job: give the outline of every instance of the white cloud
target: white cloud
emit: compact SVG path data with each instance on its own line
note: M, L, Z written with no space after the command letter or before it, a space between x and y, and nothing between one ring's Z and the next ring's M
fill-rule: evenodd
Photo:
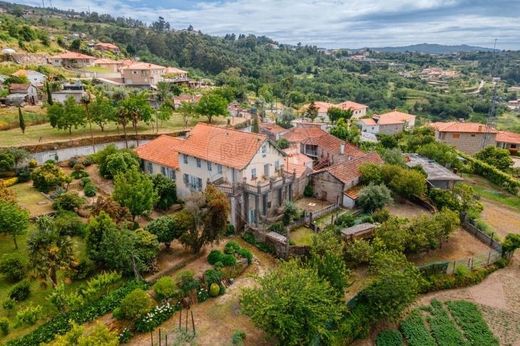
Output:
M347 1L333 0L301 0L297 1L281 0L235 0L214 2L198 1L189 8L179 9L176 0L165 1L154 5L145 1L119 0L95 1L69 0L54 0L52 5L62 8L72 8L78 10L87 10L110 13L117 16L136 17L149 23L161 15L175 27L186 27L190 24L206 33L221 35L228 33L251 33L259 35L266 35L282 42L295 43L299 42L329 47L355 47L396 45L427 42L454 44L464 43L468 44L491 45L495 37L499 38L499 48L520 48L520 42L517 34L520 30L520 21L512 15L520 9L517 1L513 0L486 1L482 0L354 0ZM21 2L39 5L39 0L24 0Z

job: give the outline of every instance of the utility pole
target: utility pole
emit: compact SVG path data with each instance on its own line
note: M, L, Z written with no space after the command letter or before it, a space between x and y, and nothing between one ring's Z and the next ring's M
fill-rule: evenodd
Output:
M489 133L489 129L492 128L494 129L496 125L496 107L498 100L497 94L497 90L498 80L494 80L495 78L494 76L496 72L496 49L497 39L495 39L493 49L493 65L491 69L491 78L493 85L493 89L491 103L488 114L486 124L486 130L481 147L482 150L486 145L490 135Z

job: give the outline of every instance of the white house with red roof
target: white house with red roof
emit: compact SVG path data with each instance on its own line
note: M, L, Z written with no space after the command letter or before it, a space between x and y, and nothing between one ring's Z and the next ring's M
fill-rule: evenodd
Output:
M498 131L496 138L497 147L505 149L508 149L511 153L515 154L519 152L520 146L520 133L516 133L508 131Z
M374 134L379 134L392 135L400 133L407 129L414 128L416 116L407 113L396 111L390 112L378 115L373 115L372 117L359 119L358 124L361 128L361 131Z
M315 101L314 104L318 111L318 115L317 116L320 121L328 123L330 122L328 115L328 110L331 108L338 108L344 110L352 110L352 119L357 119L365 117L369 106L351 101L345 101L341 103L337 104L321 101ZM305 105L299 110L302 114L307 111L307 110L311 103Z
M91 56L80 53L67 51L67 52L56 55L49 58L48 61L51 65L63 67L79 68L93 65L96 58Z
M226 193L230 201L231 209L230 222L237 227L242 227L245 223L258 225L274 215L283 204L294 197L296 192L292 189L296 174L286 171L286 154L273 145L265 135L246 132L199 123L189 133L186 139L181 139L162 136L136 149L137 153L143 162L146 172L159 173L175 178L178 198L183 199L198 191L203 191L208 184L213 184Z
M145 87L156 86L159 82L163 81L163 76L167 67L144 62L135 62L135 63L125 66L120 69L124 84L128 86L140 86Z

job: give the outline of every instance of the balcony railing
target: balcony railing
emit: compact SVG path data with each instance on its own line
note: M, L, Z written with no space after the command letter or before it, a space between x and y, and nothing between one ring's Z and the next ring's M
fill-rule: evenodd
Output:
M239 183L229 183L220 178L212 183L219 188L223 192L229 195L235 195L239 193L244 191L249 193L261 195L271 191L276 190L294 181L294 175L289 175L285 174L280 176L272 177L265 179L258 180L256 184L253 184L245 182Z

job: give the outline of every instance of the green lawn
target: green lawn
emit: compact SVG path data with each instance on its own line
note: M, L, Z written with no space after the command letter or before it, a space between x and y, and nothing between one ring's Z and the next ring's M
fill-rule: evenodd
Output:
M89 138L90 134L88 127L84 127L72 130L72 134L69 135L68 131L65 131L52 128L49 123L39 125L29 126L26 130L24 135L19 129L13 129L4 131L0 131L0 146L10 146L29 145L85 138ZM179 113L174 113L171 119L160 124L159 131L165 133L184 129L184 125L182 117ZM122 128L117 128L115 124L107 125L103 133L97 126L93 126L93 132L94 136L99 137L110 135L123 135ZM148 125L142 123L138 127L138 133L142 134L149 133L155 133L155 122ZM226 124L226 119L222 117L214 118L213 123L218 124ZM205 117L193 120L188 126L192 126L199 121L207 121ZM132 128L128 128L126 133L131 134L134 133Z
M511 194L501 189L497 186L491 183L484 178L474 175L465 174L464 177L466 180L465 182L471 185L479 195L490 200L501 203L510 207L515 208L520 208L520 197Z
M289 239L295 244L293 245L304 246L310 246L312 243L312 239L315 233L310 229L306 227L302 226L290 232L289 237Z
M19 131L19 115L17 107L7 107L5 108L0 108L0 130L17 129ZM48 119L44 109L38 106L25 106L22 110L26 126L28 126L45 123Z
M52 202L44 196L36 189L32 186L32 182L23 183L17 184L9 188L16 193L16 199L20 206L21 206L29 211L31 216L37 216L41 215L46 214L52 211Z

